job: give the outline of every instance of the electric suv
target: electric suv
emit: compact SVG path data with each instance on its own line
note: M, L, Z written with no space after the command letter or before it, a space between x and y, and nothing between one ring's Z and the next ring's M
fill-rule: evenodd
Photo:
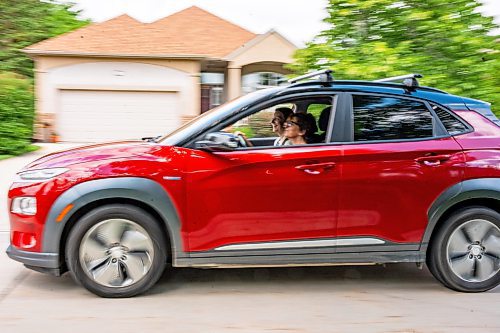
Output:
M465 292L481 292L496 287L500 281L500 126L488 103L452 95L437 89L419 86L416 74L374 81L333 81L330 71L321 71L297 79L287 86L258 91L239 98L201 115L169 135L144 140L94 145L51 154L34 161L19 172L8 194L12 241L7 251L10 257L35 270L59 275L67 271L88 290L102 297L129 297L145 292L157 282L166 266L207 268L348 264L376 264L406 262L426 263L435 278L448 288ZM273 146L276 136L269 124L276 109L284 107L298 113L310 113L317 123L316 141L301 145ZM303 81L318 75L318 80Z

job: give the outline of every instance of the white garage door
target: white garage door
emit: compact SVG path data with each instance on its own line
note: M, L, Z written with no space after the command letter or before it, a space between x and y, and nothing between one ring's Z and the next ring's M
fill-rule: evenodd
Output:
M61 90L60 95L60 107L57 118L57 131L62 141L75 142L93 142L119 140L136 139L143 137L167 134L180 126L180 108L178 94L174 92L98 91L76 90Z

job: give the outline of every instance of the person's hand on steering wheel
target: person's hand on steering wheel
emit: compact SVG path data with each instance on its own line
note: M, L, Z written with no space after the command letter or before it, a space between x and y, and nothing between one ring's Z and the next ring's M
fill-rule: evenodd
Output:
M238 141L240 147L244 147L253 146L244 133L240 131L235 131L233 134L237 137Z

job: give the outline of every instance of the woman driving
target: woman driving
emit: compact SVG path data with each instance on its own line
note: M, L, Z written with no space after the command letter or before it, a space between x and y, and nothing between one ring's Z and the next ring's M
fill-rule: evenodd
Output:
M288 138L284 134L285 129L284 125L286 120L293 112L290 108L284 107L280 107L275 110L273 117L271 121L272 131L280 136L274 141L274 146L279 146L286 145Z

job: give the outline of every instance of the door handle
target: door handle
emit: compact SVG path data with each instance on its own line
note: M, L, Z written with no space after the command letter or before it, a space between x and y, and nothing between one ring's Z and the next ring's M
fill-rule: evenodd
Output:
M433 155L429 156L426 156L414 159L419 163L428 166L436 166L440 165L443 162L449 159L450 159L451 155Z
M327 163L309 164L307 164L294 167L298 170L303 171L308 174L315 175L321 174L322 172L327 171L335 167L335 163L331 162Z

